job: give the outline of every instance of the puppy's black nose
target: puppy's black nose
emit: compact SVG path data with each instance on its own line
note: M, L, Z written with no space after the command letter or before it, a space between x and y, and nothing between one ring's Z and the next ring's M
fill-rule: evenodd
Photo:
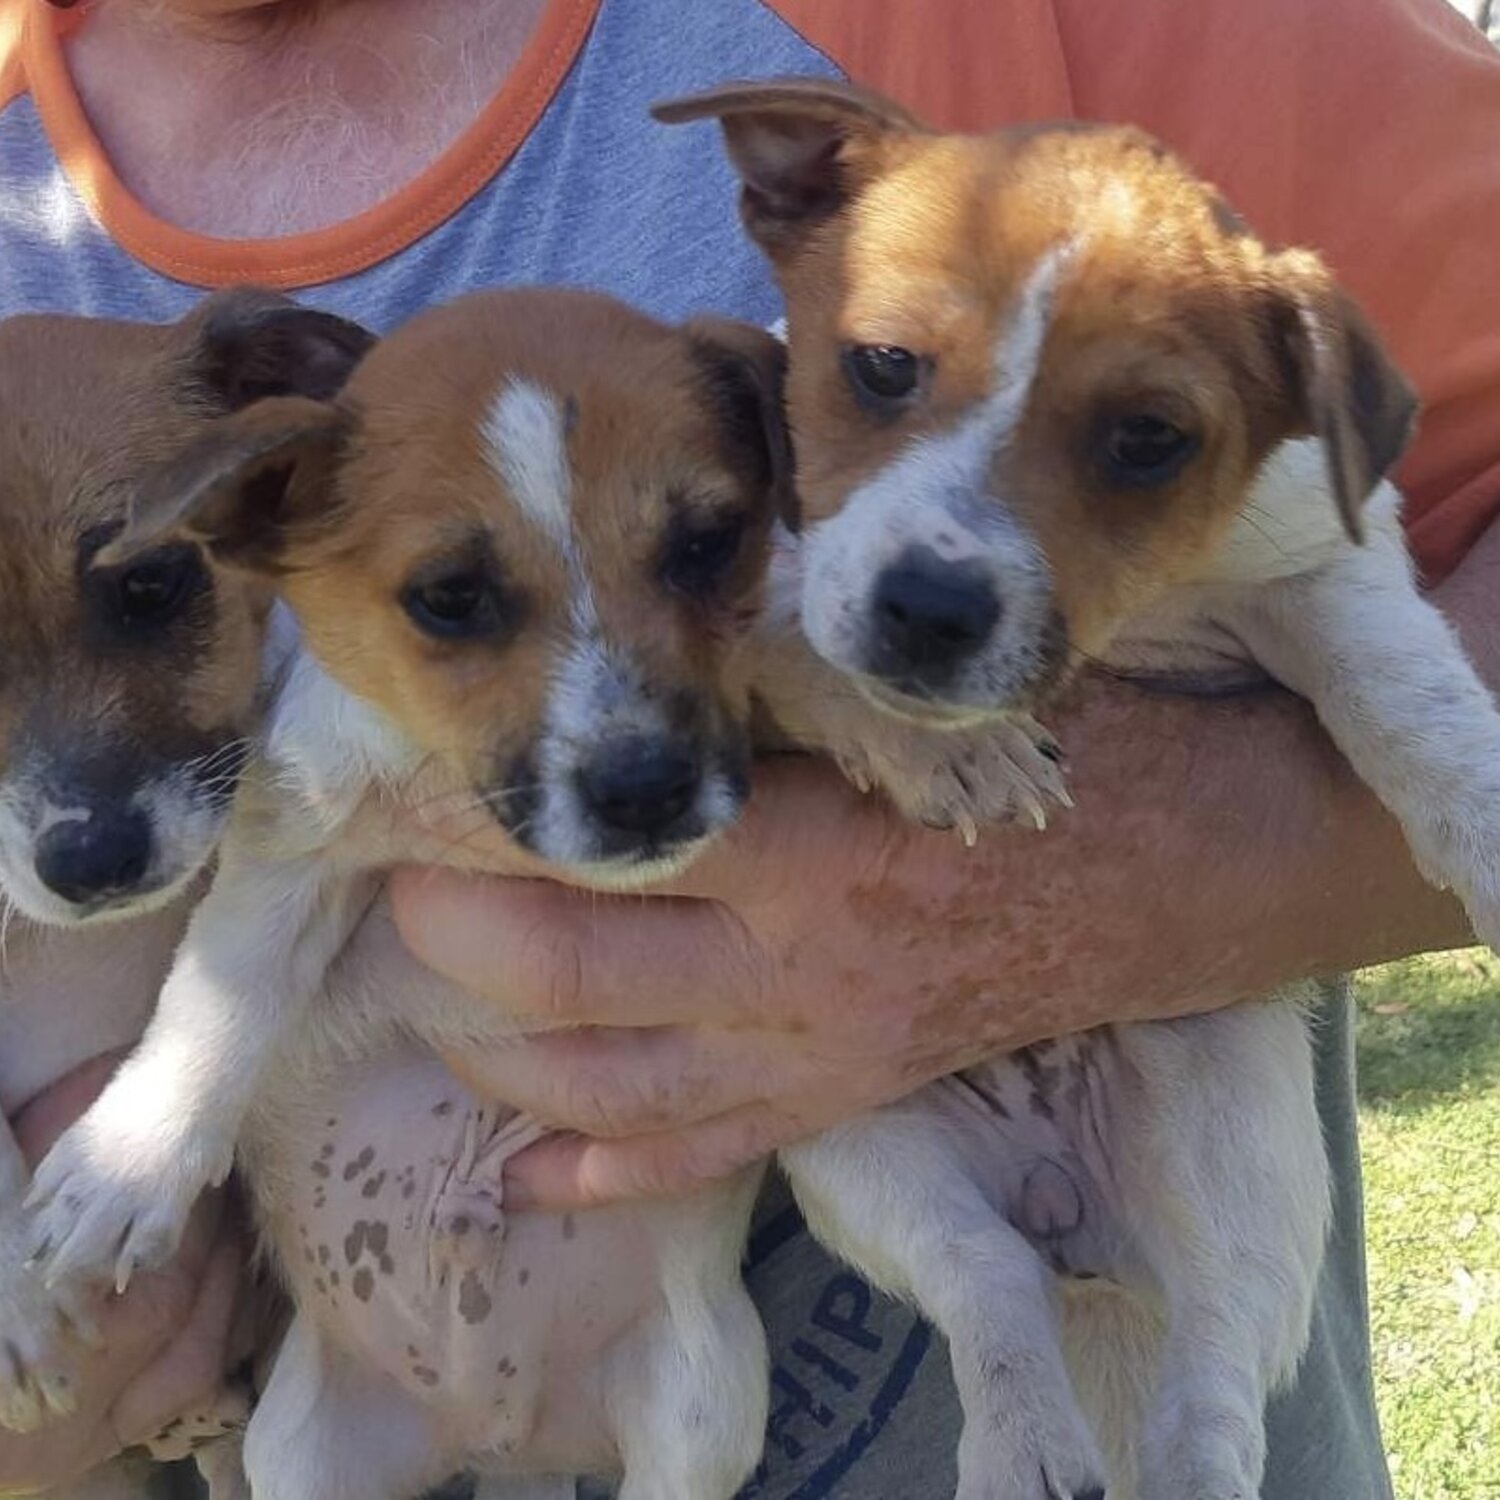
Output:
M35 847L34 864L37 875L50 890L72 904L87 905L134 890L144 877L151 862L151 826L145 814L129 807L96 807L86 820L58 821L41 836Z
M914 679L928 685L940 684L980 650L1000 619L1000 603L990 579L972 564L946 562L928 549L911 548L877 578L874 591L874 668L878 675Z
M697 759L671 741L639 737L625 740L605 748L577 773L580 791L589 812L611 830L636 836L658 836L669 831L693 806L701 777Z

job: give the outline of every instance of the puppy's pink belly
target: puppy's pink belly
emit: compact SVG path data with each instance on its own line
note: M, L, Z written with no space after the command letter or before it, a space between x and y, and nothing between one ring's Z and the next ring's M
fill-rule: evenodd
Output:
M994 1059L937 1084L941 1107L955 1129L971 1171L999 1212L1029 1239L1059 1273L1077 1277L1103 1277L1135 1284L1143 1281L1143 1270L1130 1233L1127 1207L1118 1200L1110 1152L1121 1148L1118 1132L1128 1087L1106 1028Z
M659 1305L658 1252L639 1212L623 1209L568 1215L532 1213L504 1216L497 1191L504 1162L535 1135L521 1122L482 1115L446 1069L413 1049L341 1075L343 1088L321 1094L320 1114L300 1161L288 1163L291 1211L272 1229L298 1301L338 1346L386 1374L440 1417L456 1455L494 1454L499 1470L586 1472L612 1469L617 1460L598 1399L598 1367L621 1338Z

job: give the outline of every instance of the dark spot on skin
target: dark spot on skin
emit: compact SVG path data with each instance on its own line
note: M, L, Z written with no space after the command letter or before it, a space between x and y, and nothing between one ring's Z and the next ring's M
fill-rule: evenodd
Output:
M468 1324L475 1325L488 1318L492 1309L492 1299L480 1282L474 1270L468 1270L460 1283L458 1302L460 1314Z
M327 1179L330 1175L330 1169L323 1161L315 1160L310 1164L312 1173L316 1176L322 1179Z
M420 1359L420 1350L414 1345L408 1344L406 1351L408 1358L415 1361Z
M395 1268L393 1259L388 1255L384 1255L380 1257L378 1265L381 1274L388 1276L393 1275Z
M374 1283L374 1275L368 1268L361 1268L354 1274L351 1285L352 1290L357 1299L363 1302L368 1302L372 1298Z
M387 1252L389 1232L386 1222L375 1222L366 1225L366 1242L372 1255L381 1256Z
M529 1282L531 1273L528 1268L521 1268L518 1273L518 1284L524 1287Z
M328 1295L328 1287L322 1277L315 1277L313 1284L316 1291L323 1295Z
M435 1106L432 1110L433 1117L441 1118L445 1117L452 1112L453 1106L452 1101L444 1101Z
M331 1130L336 1129L338 1122L337 1117L331 1117L325 1121L325 1128Z
M439 1381L439 1377L436 1371L424 1365L415 1365L412 1371L415 1378L428 1387L435 1387Z
M561 1225L561 1232L564 1240L572 1240L576 1234L576 1222L573 1213L565 1213L562 1218Z
M326 1193L320 1188L315 1194L313 1203L314 1209L320 1209L326 1204Z
M415 1194L415 1185L414 1181L407 1181L403 1187L401 1196L403 1200L410 1200Z
M352 1267L360 1258L364 1249L366 1225L364 1221L357 1221L345 1239L343 1245L346 1260Z
M369 1179L362 1188L362 1196L367 1199L372 1199L378 1195L385 1181L386 1173L382 1171Z
M472 1227L470 1219L464 1215L458 1215L450 1221L450 1232L456 1237L462 1237L468 1233Z
M507 1357L501 1360L497 1366L497 1372L503 1377L507 1379L513 1378L518 1372L516 1367L510 1359Z
M356 1177L367 1171L374 1159L374 1151L372 1147L366 1147L358 1155L345 1166L343 1173L343 1179L347 1182L353 1181Z
M332 1141L324 1144L320 1152L320 1157L326 1159L332 1156L335 1151L335 1147Z

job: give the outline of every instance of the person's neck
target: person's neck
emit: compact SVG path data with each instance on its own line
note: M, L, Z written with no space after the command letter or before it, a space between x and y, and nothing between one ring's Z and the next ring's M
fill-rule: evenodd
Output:
M478 117L518 59L545 0L345 0L302 8L285 19L187 16L156 0L104 0L69 44L70 67L84 107L118 175L147 208L178 227L226 238L263 238L320 229L372 207L420 174Z

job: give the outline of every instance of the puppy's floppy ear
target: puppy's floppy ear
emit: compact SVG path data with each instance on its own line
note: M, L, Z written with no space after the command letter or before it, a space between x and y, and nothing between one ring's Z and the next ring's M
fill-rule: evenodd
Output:
M704 316L689 322L685 329L707 382L710 399L734 448L759 462L763 485L784 525L797 531L800 517L795 481L793 448L785 406L786 346L772 334L746 322Z
M314 526L334 509L334 471L353 420L335 405L299 397L270 397L210 423L186 450L146 479L135 494L124 531L97 554L101 565L117 565L171 537L200 543L217 562L247 571L271 576L283 570L286 545L296 531Z
M233 412L263 397L297 395L325 401L336 395L360 360L376 341L375 336L351 321L301 305L277 293L243 285L215 293L197 306L183 322L183 356L189 385L215 407Z
M1392 361L1361 309L1336 283L1320 259L1306 252L1288 250L1273 258L1275 316L1281 356L1291 375L1298 420L1325 445L1331 486L1347 532L1356 542L1363 538L1362 508L1374 488L1397 463L1413 434L1418 407L1416 393Z
M725 85L703 93L657 104L651 112L657 120L671 124L713 118L722 125L730 156L744 183L740 207L747 230L770 255L794 246L807 228L840 208L878 169L880 145L893 136L921 133L923 126L900 106L871 91L825 79L796 77Z

